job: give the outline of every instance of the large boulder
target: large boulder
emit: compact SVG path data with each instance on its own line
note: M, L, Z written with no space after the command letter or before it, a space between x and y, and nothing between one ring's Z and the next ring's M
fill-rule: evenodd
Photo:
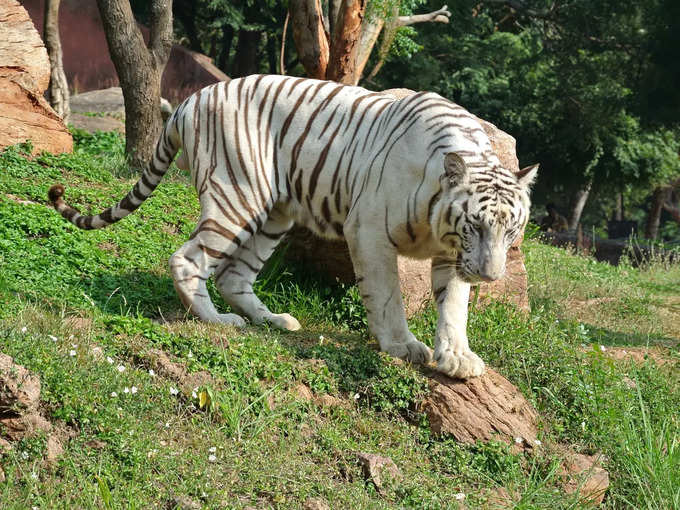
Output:
M59 117L52 109L43 96L50 80L50 65L46 50L40 37L26 11L16 0L0 0L0 112L0 148L30 140L32 140L34 153L45 151L56 153L70 152L73 146L71 135Z
M329 241L319 238L303 227L295 227L287 237L289 243L286 255L290 260L299 261L318 272L344 283L353 283L355 278L347 244L342 241ZM508 253L505 277L499 281L480 284L479 301L482 305L490 299L503 300L512 303L522 310L529 311L527 275L523 255L520 249L522 237L513 244ZM416 313L431 299L431 283L430 274L431 264L429 260L417 260L399 255L398 266L402 294L408 317ZM519 171L515 139L492 124L478 118L490 140L494 151L505 168L515 173ZM408 89L390 89L383 92L401 99L416 92Z
M442 374L434 374L430 380L430 392L423 405L424 410L428 417L431 429L435 434L450 434L458 441L465 443L474 443L478 441L500 440L520 448L532 448L537 445L538 427L538 413L517 388L501 375L488 368L483 376L466 380L452 379Z

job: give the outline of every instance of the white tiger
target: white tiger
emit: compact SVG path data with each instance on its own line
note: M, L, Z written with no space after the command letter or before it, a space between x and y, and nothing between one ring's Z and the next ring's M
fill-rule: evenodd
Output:
M219 291L232 309L256 324L266 321L292 331L301 327L298 321L288 313L273 314L251 290L258 272L295 221L328 238L345 238L349 246L356 277L367 311L369 327L385 353L416 363L429 363L433 352L409 331L400 294L396 260L398 253L417 258L432 258L432 285L439 312L434 354L439 370L453 377L466 378L483 374L485 364L469 347L466 332L469 283L499 279L504 273L506 252L528 221L529 188L535 177L537 164L514 174L502 167L478 121L461 107L433 93L418 93L400 100L390 96L332 82L290 77L257 75L208 86L185 100L168 120L148 168L125 198L99 215L83 216L63 201L64 186L53 185L48 195L56 210L81 229L103 228L129 215L154 191L180 147L200 199L201 215L192 237L169 259L175 287L185 307L202 320L244 326L241 315L218 313L206 290L206 280L214 274Z

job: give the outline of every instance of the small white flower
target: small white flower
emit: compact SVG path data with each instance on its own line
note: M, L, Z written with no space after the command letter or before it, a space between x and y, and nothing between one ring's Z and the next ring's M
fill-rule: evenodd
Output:
M208 458L209 462L215 462L217 458L216 457L214 454L210 454Z
M34 470L30 475L33 480L37 480L38 479L38 475Z
M522 444L523 442L523 438L518 436L514 438L514 442L517 444Z
M119 365L117 368L117 371L121 373L125 371L126 369L127 368L123 365Z
M465 493L459 492L461 493L456 493L453 498L460 501L465 499L466 497Z
M179 392L179 390L173 387L171 387L170 390L169 389L171 395L177 395Z
M194 390L193 390L191 395L194 399L198 398L197 392Z
M165 423L165 428L169 428L170 427L170 423L168 422Z
M29 458L29 453L26 451L22 451L21 454L22 459L26 460L27 459Z
M78 347L78 344L72 343L71 345L74 349Z
M70 350L69 352L69 356L73 357L76 356L76 350Z
M21 328L21 333L26 333L27 331L27 327L25 326Z
M360 394L358 393L357 393L352 397L356 400L358 400L360 398Z
M112 359L109 355L108 357L107 355L106 360L109 364L113 364L114 362L113 357Z
M586 425L585 421L582 421L580 425L582 430L585 431Z
M151 377L154 377L156 375L154 370L150 368L148 372Z
M606 351L606 347L604 345L600 345L600 349L603 353L604 352Z
M536 439L535 441L534 439L534 444L537 446L541 446L542 444L542 442L540 440Z
M325 338L323 335L319 335L319 341L322 342L326 339Z
M193 358L193 354L190 350L187 355L188 358Z
M215 453L217 449L215 446L211 446L213 447L210 447L208 451L210 452L208 453Z
M139 389L135 386L132 386L131 388L131 392L132 394L136 394L138 390Z
M118 396L117 392L113 391L113 393L112 391L110 395L113 399L114 398Z
M126 394L130 393L130 389L127 387L125 387L123 391L124 391L125 395Z
M48 335L49 338L54 342L56 342L58 340L57 337L56 337L52 335Z

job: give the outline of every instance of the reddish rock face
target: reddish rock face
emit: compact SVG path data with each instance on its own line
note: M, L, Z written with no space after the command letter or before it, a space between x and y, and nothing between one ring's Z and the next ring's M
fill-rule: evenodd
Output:
M16 0L0 0L0 112L0 148L30 140L32 140L34 153L45 151L56 153L72 151L72 137L60 119L45 100L43 94L49 83L50 75L50 66L47 53L40 37L26 11Z

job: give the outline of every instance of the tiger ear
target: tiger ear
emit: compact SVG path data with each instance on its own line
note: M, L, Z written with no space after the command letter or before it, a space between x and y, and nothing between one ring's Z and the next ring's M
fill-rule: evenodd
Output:
M515 174L519 182L525 189L529 189L535 181L537 174L539 164L535 164L524 168Z
M461 156L454 152L450 152L445 155L444 165L445 167L445 174L449 179L452 185L461 185L467 183L468 171L465 163Z

